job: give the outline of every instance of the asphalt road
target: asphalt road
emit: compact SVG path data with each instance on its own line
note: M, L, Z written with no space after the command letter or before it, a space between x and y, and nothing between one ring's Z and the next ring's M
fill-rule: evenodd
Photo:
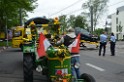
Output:
M87 73L92 75L96 80L96 82L124 82L124 42L117 42L116 49L116 56L110 56L111 54L110 55L109 43L107 46L107 50L106 55L105 57L101 56L98 56L98 49L94 49L95 47L96 46L86 44L88 48L86 49L82 49L80 53L81 69L81 73ZM23 61L22 62L23 57L22 52L21 53L20 49L9 48L1 52L0 53L0 82L23 82L23 63L22 65ZM46 78L39 73L38 74L35 70L34 73L34 82L46 82Z

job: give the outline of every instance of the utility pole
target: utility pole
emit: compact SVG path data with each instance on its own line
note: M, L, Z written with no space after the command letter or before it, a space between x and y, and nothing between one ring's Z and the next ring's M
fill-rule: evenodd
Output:
M91 16L91 32L93 35L93 6L92 5L90 6L91 12L90 10Z
M108 23L106 19L105 26L105 30L107 33L108 35L108 28L107 27Z
M19 14L20 26L22 26L22 10L23 9L19 8Z

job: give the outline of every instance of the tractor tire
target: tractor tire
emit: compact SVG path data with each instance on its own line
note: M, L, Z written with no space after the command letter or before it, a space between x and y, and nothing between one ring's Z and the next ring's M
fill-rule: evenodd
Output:
M33 60L31 55L29 54L24 54L23 59L23 70L24 78L24 82L33 82Z
M79 78L84 80L84 82L96 82L94 78L95 77L93 77L90 75L86 73L84 73L80 76L81 77Z
M33 65L33 69L36 69L37 66L35 61L36 59L36 58L35 54L32 54Z
M24 45L20 44L21 51L23 51L23 46Z

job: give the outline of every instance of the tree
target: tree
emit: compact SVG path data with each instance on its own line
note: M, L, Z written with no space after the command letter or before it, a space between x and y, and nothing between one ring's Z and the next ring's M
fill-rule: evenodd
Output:
M59 20L61 24L61 28L63 32L66 31L67 28L72 27L73 28L78 27L87 29L87 26L89 25L87 25L85 17L84 17L80 15L77 16L71 15L70 16L68 19L66 15L63 15L59 17Z
M98 20L103 14L103 12L105 12L107 5L108 0L89 0L81 6L83 7L81 8L88 10L88 12L84 14L87 15L88 21L90 18L88 17L91 17L91 13L90 15L92 9L93 13L93 26L94 30L95 30L97 23L98 25Z
M95 30L94 33L99 36L102 32L103 34L103 31L106 31L102 28L99 28Z
M10 20L11 20L11 24L10 25L10 21L8 25L10 26L8 27L10 27L16 24L19 24L19 12L21 8L22 12L21 13L24 18L27 14L26 14L29 10L30 12L34 10L32 9L35 9L36 5L36 1L38 0L0 0L0 13L1 11L0 16L0 29L3 29L4 30L6 23Z
M59 20L61 24L61 31L64 32L66 31L67 25L67 19L66 15L61 15L63 16L59 16Z
M76 17L74 15L70 15L70 17L68 19L68 27L73 27L74 29Z
M84 17L80 15L78 15L75 19L74 27L78 27L82 28L87 29L87 26L85 17Z

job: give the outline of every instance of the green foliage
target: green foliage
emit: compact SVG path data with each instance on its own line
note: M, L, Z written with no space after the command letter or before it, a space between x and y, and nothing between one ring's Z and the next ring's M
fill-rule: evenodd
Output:
M86 21L86 20L83 16L79 15L80 16L77 16L75 20L74 27L80 27L86 29L87 26Z
M5 30L4 29L7 21L8 25L7 23L8 27L10 27L15 25L19 25L19 15L21 9L21 13L23 18L27 15L26 12L31 11L33 11L34 8L35 10L36 4L35 2L38 0L0 0L0 29L1 29Z
M101 34L103 34L101 33L105 30L103 28L99 28L95 30L94 33L95 34L99 36Z
M76 17L74 15L70 15L70 17L68 19L68 25L72 27L76 26L75 25L75 23Z
M87 26L89 25L87 25L85 17L84 17L80 15L77 16L71 15L68 19L66 15L63 15L59 17L59 20L61 24L61 28L63 32L65 32L67 28L71 27L76 28L74 27L79 27L87 29Z
M68 22L67 24L67 19L66 15L63 15L59 17L59 20L61 24L61 31L64 32L65 32L67 27L69 26L67 26Z
M0 47L5 46L7 45L7 41L0 41ZM8 41L8 45L11 46L12 46L12 42L10 41Z

